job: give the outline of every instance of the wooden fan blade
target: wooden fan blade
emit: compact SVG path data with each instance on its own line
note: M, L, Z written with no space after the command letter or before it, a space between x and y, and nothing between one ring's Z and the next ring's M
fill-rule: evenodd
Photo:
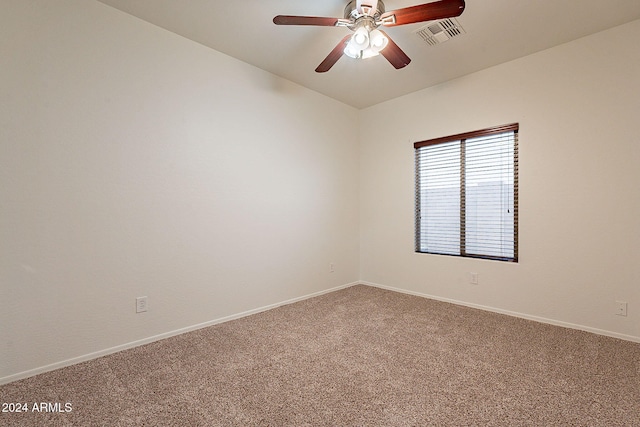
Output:
M300 16L282 15L278 15L273 18L273 22L277 25L298 25L321 26L337 26L339 22L344 20L338 18L320 17Z
M454 17L461 15L465 8L465 0L441 0L430 3L400 9L392 11L386 12L380 18L384 26L395 26Z
M380 53L397 69L403 68L409 64L411 60L393 40L385 33L381 31L385 36L388 40L388 44Z
M345 45L353 35L349 34L343 38L329 54L315 70L316 72L321 73L329 71L336 62L341 58L344 53Z

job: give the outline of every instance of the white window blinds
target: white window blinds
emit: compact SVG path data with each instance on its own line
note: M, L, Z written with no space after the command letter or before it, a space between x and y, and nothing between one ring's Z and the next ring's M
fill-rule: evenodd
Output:
M518 210L517 195L518 154L517 147L518 123L458 135L415 143L416 179L416 252L476 257L512 261L517 261Z

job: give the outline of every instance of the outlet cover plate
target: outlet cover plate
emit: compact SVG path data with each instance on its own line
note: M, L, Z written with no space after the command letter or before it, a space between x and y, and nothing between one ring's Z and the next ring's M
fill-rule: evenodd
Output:
M470 284L473 285L478 285L479 283L479 277L478 273L474 272L471 272L470 275Z
M137 297L136 300L136 313L148 312L147 311L148 309L147 296L143 296L141 297Z
M627 302L617 301L616 302L616 312L615 314L619 316L627 316Z

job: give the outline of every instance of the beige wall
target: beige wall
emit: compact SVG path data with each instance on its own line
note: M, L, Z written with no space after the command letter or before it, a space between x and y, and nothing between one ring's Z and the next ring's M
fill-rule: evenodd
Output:
M8 380L135 342L355 282L358 278L358 179L357 110L141 21L98 2L82 0L32 1L3 1L0 16L1 99L0 104L0 379ZM135 315L135 297L148 296L149 312ZM329 273L329 263L335 263L335 273Z
M361 124L385 122L373 138L361 143L361 277L365 282L554 323L640 341L640 224L640 143L637 130L640 113L640 71L640 20L361 111ZM414 179L413 142L514 122L520 122L520 227L519 264L413 253ZM614 316L616 300L628 302L628 317ZM469 272L479 273L479 286L471 286Z

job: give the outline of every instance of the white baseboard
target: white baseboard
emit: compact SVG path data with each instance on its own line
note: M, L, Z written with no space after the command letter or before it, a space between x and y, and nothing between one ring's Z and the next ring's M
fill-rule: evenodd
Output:
M265 311L311 298L353 286L361 282L354 282L313 293L239 313L198 324L182 328L124 344L95 352L76 357L44 366L0 378L0 385L6 384L40 374L87 361L132 348L147 344L174 336L222 323L259 313Z
M570 323L512 311L456 300L393 287L365 281L360 281L359 283L370 286L392 291L421 297L487 311L507 315L524 319L557 326L588 332L596 334L620 339L628 341L640 343L640 337L613 332L596 328Z

